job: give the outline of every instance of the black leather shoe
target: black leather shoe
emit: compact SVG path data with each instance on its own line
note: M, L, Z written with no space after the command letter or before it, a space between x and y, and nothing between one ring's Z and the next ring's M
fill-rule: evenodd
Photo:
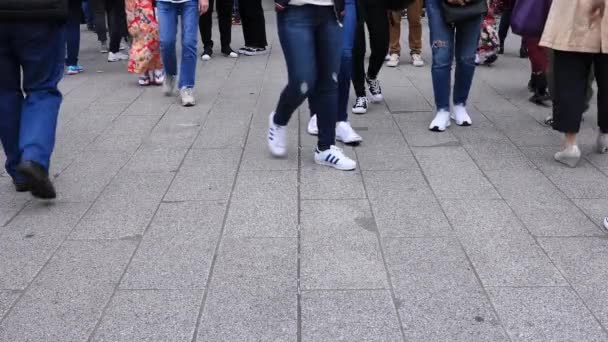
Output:
M33 196L42 199L52 199L56 198L56 193L53 185L48 176L48 172L40 165L32 161L25 161L18 165L17 169L26 179L29 186L29 190Z
M13 182L16 192L20 192L21 193L30 191L30 187L28 183L22 182Z

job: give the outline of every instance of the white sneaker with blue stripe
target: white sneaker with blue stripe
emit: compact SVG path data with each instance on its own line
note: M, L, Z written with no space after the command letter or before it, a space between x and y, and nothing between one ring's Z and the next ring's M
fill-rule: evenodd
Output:
M329 149L322 151L316 149L314 158L316 163L320 165L329 166L339 170L348 171L355 170L357 165L355 161L346 156L341 149L334 145L332 145Z

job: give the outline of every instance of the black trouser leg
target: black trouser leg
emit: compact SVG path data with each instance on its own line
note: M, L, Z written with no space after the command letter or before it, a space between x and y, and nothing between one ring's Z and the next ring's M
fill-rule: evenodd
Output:
M376 79L384 63L389 46L389 26L387 13L385 8L376 2L375 2L367 7L367 26L369 33L369 40L371 53L369 61L367 76L371 79Z
M208 11L199 17L199 30L202 42L204 47L207 48L212 49L214 44L212 38L212 23L214 0L209 0L209 7ZM220 2L221 0L217 1Z
M554 68L555 96L553 97L554 105L554 129L564 133L578 133L580 129L581 118L586 106L587 83L594 58L594 54L562 51L554 50ZM598 76L603 71L603 76L607 77L606 71L601 70L596 72ZM601 98L598 93L598 102Z
M365 32L364 23L359 22L357 25L355 36L355 41L353 51L353 68L352 81L355 92L357 97L362 97L366 96L365 85L365 59L366 49Z
M511 8L503 11L500 22L499 27L499 38L501 46L504 46L504 43L507 37L510 26L511 16L512 12Z
M90 2L89 4L92 8L94 15L95 30L97 35L100 42L107 42L106 8L106 0L89 0Z
M242 26L245 43L245 46L259 48L265 47L268 45L266 36L264 12L261 4L261 0L246 0L239 3Z
M107 0L110 24L109 26L110 30L110 41L109 48L110 52L115 53L119 52L121 39L125 36L124 27L126 27L126 16L124 8L124 0Z
M597 97L598 101L597 105L598 107L598 125L602 133L608 134L608 55L604 53L595 55L594 60L594 64L595 76L598 87L598 93Z
M218 24L219 28L222 51L224 51L230 48L231 41L232 25L232 12L234 1L232 0L217 0L216 7L217 12L218 16Z

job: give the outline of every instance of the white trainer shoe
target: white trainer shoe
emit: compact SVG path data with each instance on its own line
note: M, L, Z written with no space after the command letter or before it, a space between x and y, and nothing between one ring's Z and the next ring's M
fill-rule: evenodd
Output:
M129 59L129 56L126 54L119 51L119 52L114 53L110 52L108 54L108 62L126 61L127 60Z
M606 217L605 219L604 217L604 221L603 223L604 227L608 233L608 217Z
M287 151L286 136L287 126L280 126L274 123L274 117L275 113L273 111L269 116L268 144L268 147L271 154L276 157L283 157L287 156Z
M472 121L467 111L465 106L459 105L455 105L453 109L453 113L451 115L451 119L454 120L457 125L462 126L470 126L472 125Z
M386 66L389 67L397 67L399 64L400 60L400 56L397 54L391 54L388 61L386 62Z
M450 125L450 114L449 112L444 110L439 110L441 111L438 111L435 117L431 123L429 127L429 130L436 132L444 132Z
M307 130L308 134L315 136L318 135L317 116L316 114L312 116L311 117L308 123Z
M554 156L555 160L566 165L570 167L575 168L579 162L581 158L581 151L577 145L571 145L558 152Z
M336 140L344 143L345 144L356 144L362 142L362 137L358 134L356 132L348 121L342 121L337 123L335 136Z
M348 171L355 170L357 165L355 161L346 156L341 149L334 145L332 145L329 150L321 151L315 148L315 153L314 157L316 164L332 167L339 170Z
M420 54L412 54L411 59L412 57L412 65L416 67L422 67L426 64L425 63Z
M182 106L187 107L191 107L195 105L195 99L193 93L193 89L191 88L183 88L180 90L180 94Z

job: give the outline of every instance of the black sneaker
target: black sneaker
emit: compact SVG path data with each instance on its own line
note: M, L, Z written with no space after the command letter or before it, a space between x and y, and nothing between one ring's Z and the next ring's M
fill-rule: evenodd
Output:
M201 58L203 61L207 61L211 60L213 53L213 52L212 48L208 47L204 47L203 52L201 56Z
M25 161L17 166L18 172L25 177L29 185L31 194L35 197L42 199L52 199L56 198L56 193L53 185L49 178L48 173L41 165L32 161Z
M355 114L364 114L367 112L368 106L368 101L367 97L363 96L364 97L357 97L354 105L351 111Z
M267 49L264 47L245 47L241 49L240 48L239 53L243 54L247 56L251 56L262 55L267 53Z
M371 93L371 102L374 103L381 102L383 101L383 97L381 88L379 80L375 79L371 79L367 78L366 80L368 84L370 93Z
M19 181L20 182L15 181L13 182L15 189L15 191L21 193L30 191L30 187L28 183Z

